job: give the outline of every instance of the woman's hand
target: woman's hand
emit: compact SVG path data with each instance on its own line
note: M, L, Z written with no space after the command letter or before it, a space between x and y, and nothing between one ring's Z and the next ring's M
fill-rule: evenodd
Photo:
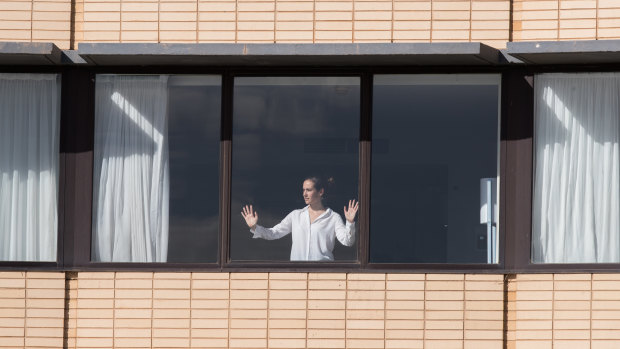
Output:
M358 210L358 202L357 203L355 199L350 200L349 203L348 210L346 206L344 208L344 212L346 220L350 223L354 223L355 217Z
M246 205L241 213L246 222L246 223L250 229L254 229L256 226L258 219L258 217L257 212L253 211L253 209L252 205Z

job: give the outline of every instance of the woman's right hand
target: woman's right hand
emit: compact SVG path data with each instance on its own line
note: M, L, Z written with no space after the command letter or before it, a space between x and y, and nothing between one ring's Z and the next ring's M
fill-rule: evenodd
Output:
M249 228L253 230L256 226L258 219L258 217L257 212L253 211L253 209L252 205L247 205L243 207L243 211L241 213L247 224Z

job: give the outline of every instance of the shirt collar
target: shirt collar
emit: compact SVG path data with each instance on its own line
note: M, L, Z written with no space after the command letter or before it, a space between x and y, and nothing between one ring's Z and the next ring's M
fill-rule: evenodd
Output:
M315 221L315 222L320 219L331 216L332 212L331 208L327 207L326 208L325 212L320 215ZM302 209L302 211L309 211L309 204ZM309 215L309 212L308 213Z

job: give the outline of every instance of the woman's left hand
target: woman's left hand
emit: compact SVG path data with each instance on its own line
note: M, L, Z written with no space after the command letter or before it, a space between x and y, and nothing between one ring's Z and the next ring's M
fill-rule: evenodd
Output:
M344 212L346 220L350 223L354 223L355 217L358 210L359 204L355 199L353 199L349 201L348 210L346 206L344 208Z

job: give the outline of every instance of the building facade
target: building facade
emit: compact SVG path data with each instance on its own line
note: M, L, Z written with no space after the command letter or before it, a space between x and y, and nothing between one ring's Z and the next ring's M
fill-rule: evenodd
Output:
M0 2L0 314L0 348L396 348L459 349L620 348L620 149L620 2L613 0L271 0L152 0L12 0ZM334 256L328 260L289 261L290 237L274 241L255 240L238 212L251 203L260 214L259 224L276 225L291 209L304 207L300 193L303 180L312 175L335 178L336 185L327 191L330 206L342 216L348 199L359 200L353 247L341 247L334 237L326 243Z

